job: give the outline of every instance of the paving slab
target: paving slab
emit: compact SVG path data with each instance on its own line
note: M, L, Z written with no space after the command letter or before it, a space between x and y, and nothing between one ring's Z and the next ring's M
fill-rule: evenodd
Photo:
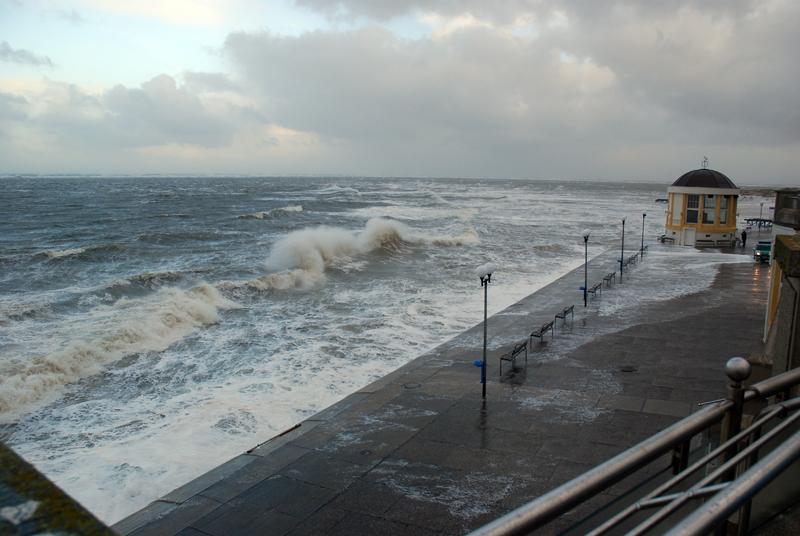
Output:
M170 496L183 502L137 524L137 533L176 534L183 530L214 534L462 534L480 526L595 466L694 411L698 402L725 396L724 362L732 356L761 353L760 337L766 298L766 272L747 262L722 264L708 289L682 292L660 300L646 298L662 283L664 257L676 250L655 247L625 273L625 283L609 286L583 309L578 288L583 282L582 266L489 319L487 400L482 400L478 369L472 365L482 350L482 325L477 325L304 422L285 435L263 443L247 454L258 459L209 474ZM565 306L575 304L575 318L559 326L552 340L531 342L527 364L519 359L514 370L507 362L499 374L499 357ZM664 455L636 477L628 478L541 532L545 535L578 522L601 503L622 495L627 486L638 486L667 468L670 458ZM590 280L616 269L617 254L608 253L590 262ZM132 524L124 521L114 527L123 534ZM195 507L181 515L183 504ZM698 275L688 269L685 278ZM681 271L680 263L669 270Z

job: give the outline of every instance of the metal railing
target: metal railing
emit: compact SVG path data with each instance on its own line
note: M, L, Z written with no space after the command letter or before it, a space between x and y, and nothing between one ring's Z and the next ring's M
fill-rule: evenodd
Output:
M740 511L736 524L739 535L748 530L751 497L800 456L800 431L758 463L759 448L800 423L800 397L764 408L745 429L741 430L743 404L786 392L800 383L800 369L795 369L745 388L742 383L750 375L750 365L743 358L732 358L726 365L726 372L731 381L727 398L704 405L700 410L600 465L473 532L472 536L500 536L531 533L672 450L673 477L592 529L583 532L596 536L609 532L643 511L654 512L632 528L626 528L628 534L645 534L693 501L712 497L699 509L676 525L670 534L704 534L724 522L736 510ZM693 437L721 422L720 445L689 465L689 446ZM708 473L684 491L674 491L679 484L687 485L693 477L697 479L703 469ZM775 423L779 419L783 420L762 435L764 427ZM737 470L748 467L747 471L737 478Z

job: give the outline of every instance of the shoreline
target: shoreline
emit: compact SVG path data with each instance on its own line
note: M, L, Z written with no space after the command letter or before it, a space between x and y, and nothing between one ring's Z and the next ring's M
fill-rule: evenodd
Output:
M113 526L124 535L151 524L159 525L163 519L174 517L174 512L184 510L199 500L202 504L200 510L220 505L214 500L204 501L203 492L249 473L250 464L293 462L289 453L302 455L309 452L298 445L311 442L325 427L334 427L348 415L377 408L405 392L413 392L419 396L446 397L464 396L461 383L475 384L466 397L480 391L479 373L470 362L480 357L483 323L479 323L306 420L176 489ZM592 300L587 311L582 313L581 294L575 282L583 283L583 270L580 266L489 318L490 341L488 362L490 366L488 389L490 403L498 389L503 393L508 383L522 385L526 379L513 377L497 382L496 363L499 353L515 340L519 324L538 325L566 305L576 304L575 326L584 323L583 331L576 330L569 338L557 337L554 344L541 345L537 350L536 362L545 367L560 356L611 333L619 332L640 320L623 311L601 314L604 306L603 296ZM613 269L617 263L617 252L611 251L595 257L590 263L590 283ZM594 401L563 410L573 418L589 418L604 413L594 410ZM636 304L636 317L647 316L647 309L666 303L663 299L649 304ZM443 369L454 373L459 383L432 381ZM681 253L687 251L654 247L648 255L663 253ZM627 396L623 389L614 387L612 396ZM705 252L692 251L693 258L703 260ZM631 267L631 283L635 282L637 267ZM688 410L690 405L672 406L673 414L676 407ZM613 301L613 294L608 294L605 302ZM591 327L586 328L587 318L591 318ZM626 256L632 255L636 250L627 250ZM453 355L469 357L454 360ZM710 286L715 284L720 268Z

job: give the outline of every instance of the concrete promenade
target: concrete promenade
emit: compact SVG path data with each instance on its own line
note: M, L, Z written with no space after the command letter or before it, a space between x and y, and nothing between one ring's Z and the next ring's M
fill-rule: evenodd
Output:
M668 257L677 249L654 247L624 275L624 282L605 289L584 308L578 287L584 283L582 267L490 318L487 401L482 404L478 369L471 363L481 355L483 329L480 324L271 440L203 475L112 527L122 534L242 535L463 534L548 491L692 412L698 402L724 397L726 380L722 368L728 357L760 354L768 268L747 262L721 264L710 288L670 298L671 288L663 288L666 273L679 282L716 270L714 263L686 268ZM524 354L517 361L515 370L503 362L503 376L498 375L499 356L566 305L575 304L575 322L558 323L554 338L534 339L526 366ZM617 268L618 253L608 253L590 261L590 285ZM544 534L568 527L592 510L590 502L543 530ZM697 252L696 256L720 259L721 253ZM612 498L622 483L609 490L605 498ZM665 467L669 461L660 460L651 471ZM492 284L502 284L502 273L497 275Z

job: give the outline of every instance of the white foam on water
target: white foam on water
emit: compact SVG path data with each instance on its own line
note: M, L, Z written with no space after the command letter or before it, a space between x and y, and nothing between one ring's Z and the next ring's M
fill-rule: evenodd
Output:
M225 281L218 284L219 288L229 290L249 289L259 291L296 289L307 290L324 282L326 269L334 267L346 272L363 270L366 262L354 260L355 257L379 250L394 252L401 251L404 245L460 246L478 244L480 240L475 230L469 230L458 235L436 234L418 232L397 221L378 218L374 218L367 221L363 230L359 232L337 227L321 226L295 231L278 240L272 247L265 264L270 273L252 280L240 281Z
M342 187L335 183L328 186L315 190L313 193L325 195L333 195L338 194L353 195L360 196L362 192L355 188L349 187Z
M626 270L623 276L624 283L615 285L612 292L604 292L599 307L600 315L607 316L628 309L635 309L648 302L665 301L700 292L710 287L718 273L721 264L753 263L749 256L709 252L699 252L693 248L674 247L651 250L645 254L645 258Z
M291 205L272 209L269 210L240 215L238 218L243 219L257 219L261 220L274 218L286 214L303 212L303 205Z
M56 409L57 418L27 425L17 435L14 447L45 473L62 475L57 483L104 521L111 523L145 506L151 501L219 464L274 436L360 387L362 383L379 377L400 364L346 357L334 358L324 367L318 363L325 354L324 343L316 341L312 347L288 349L277 358L254 363L248 368L229 371L212 381L184 385L178 394L164 400L145 394L126 402L110 398L79 403ZM179 356L166 351L149 372L180 370ZM76 444L56 457L49 455L48 450L62 448L63 437L75 438ZM82 433L86 422L93 422L93 432ZM87 457L83 450L91 444L92 456ZM145 367L134 363L128 372Z
M84 253L86 249L82 247L76 248L71 248L60 250L52 250L44 251L43 253L47 258L54 259L62 258L77 255Z
M133 299L123 298L108 306L100 306L91 312L93 332L80 338L72 338L59 343L60 349L48 353L11 359L1 363L0 392L0 422L13 422L23 413L58 396L65 385L101 371L105 366L126 356L143 352L162 351L201 327L219 321L219 310L234 308L238 305L223 296L211 285L203 284L187 291L175 288L163 288L150 297Z

